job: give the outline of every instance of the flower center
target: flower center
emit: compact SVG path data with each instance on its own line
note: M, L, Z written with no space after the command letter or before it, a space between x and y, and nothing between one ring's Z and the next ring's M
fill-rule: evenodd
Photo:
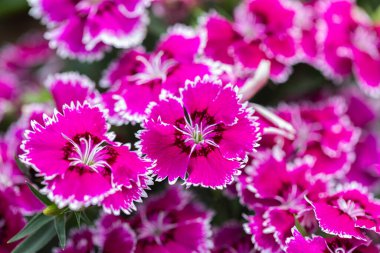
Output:
M176 63L173 59L169 59L163 60L163 51L161 51L155 55L152 55L149 60L143 56L140 55L136 57L136 60L140 62L143 66L143 70L135 74L128 77L128 81L134 82L138 85L141 85L150 82L154 80L160 80L161 82L165 82L169 71Z
M77 137L75 141L66 136L67 135L61 134L69 143L68 147L70 151L67 155L67 160L71 161L70 166L84 165L87 166L96 172L100 172L98 170L99 167L106 167L111 168L106 159L107 152L106 147L106 143L107 144L105 140L100 141L96 138L92 138L89 134L81 137Z
M169 232L177 227L177 226L178 225L169 223L167 219L167 215L163 212L160 212L156 218L154 219L148 220L147 217L142 217L142 226L140 230L139 229L139 234L138 239L141 240L147 239L148 240L152 240L158 245L163 245L166 239L165 234L169 233ZM142 214L140 215L144 215L146 214Z
M355 219L357 219L357 217L365 216L365 211L359 206L354 202L350 200L347 201L342 198L339 198L337 201L338 206L340 210L344 212L352 218Z

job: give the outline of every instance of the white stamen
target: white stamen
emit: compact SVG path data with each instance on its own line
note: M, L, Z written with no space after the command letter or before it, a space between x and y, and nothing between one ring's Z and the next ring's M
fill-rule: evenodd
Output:
M162 57L164 52L160 51L160 52L153 56L149 60L142 56L136 56L136 60L140 61L145 67L145 71L129 76L128 80L132 82L136 82L136 84L141 85L149 82L156 79L160 79L163 82L165 82L167 77L168 71L176 64L176 60L170 59L163 61Z

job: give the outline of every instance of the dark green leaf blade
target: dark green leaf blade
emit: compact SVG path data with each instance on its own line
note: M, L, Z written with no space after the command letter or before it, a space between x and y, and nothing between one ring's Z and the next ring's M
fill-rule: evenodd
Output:
M54 226L52 222L49 222L51 223L46 224L33 234L20 243L12 252L13 253L34 253L36 252L45 246L55 235L54 230Z
M41 213L34 216L23 229L9 240L8 243L11 243L19 240L33 233L38 230L50 221L52 221L54 217L45 216L45 215Z
M54 224L57 235L59 240L60 246L62 248L64 248L66 244L66 219L64 214L62 214L60 215L55 217Z
M75 217L77 222L78 227L80 227L81 223L81 213L79 212L74 212Z
M51 205L52 203L46 196L41 194L34 186L29 183L28 182L28 186L29 188L32 192L41 202L47 206Z

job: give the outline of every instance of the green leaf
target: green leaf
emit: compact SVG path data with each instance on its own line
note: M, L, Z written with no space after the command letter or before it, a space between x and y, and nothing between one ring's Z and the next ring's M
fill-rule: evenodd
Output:
M35 188L32 184L28 183L27 184L29 188L32 192L41 202L47 206L51 205L52 203L46 196L40 193L38 189Z
M307 236L308 234L305 229L300 223L296 217L294 217L295 219L295 225L297 229L301 234L303 237Z
M81 221L81 213L79 212L74 212L75 217L77 222L78 227L80 227Z
M43 248L55 235L54 231L54 227L52 223L48 223L43 226L37 231L33 234L20 243L12 252L13 253L35 253L39 250Z
M90 225L93 223L91 221L86 214L84 210L83 212L82 210L81 215L82 213L81 217L84 222L88 225Z
M54 221L54 224L56 232L57 233L61 249L62 248L64 248L66 244L66 219L64 214L62 214L58 216L57 215Z
M49 222L53 220L53 217L45 216L45 215L41 213L34 216L23 229L9 240L8 243L11 243L19 240L33 233L38 230Z

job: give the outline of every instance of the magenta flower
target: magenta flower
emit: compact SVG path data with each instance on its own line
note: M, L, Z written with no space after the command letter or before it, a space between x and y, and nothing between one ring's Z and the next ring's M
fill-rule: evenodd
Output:
M83 228L72 231L66 246L64 249L56 249L52 251L55 253L82 253L95 252L98 248L101 252L116 253L121 251L124 253L131 253L135 251L136 241L135 234L127 223L122 221L119 217L111 215L103 215L97 222L95 227Z
M137 239L135 233L128 224L119 217L111 215L103 215L97 223L97 226L93 230L95 242L103 252L115 253L120 252L121 248L125 253L130 253L135 252Z
M221 82L206 76L202 79L197 77L194 82L188 82L186 88L182 90L180 98L172 97L166 99L151 107L149 115L144 125L145 129L140 132L141 143L141 151L151 159L156 161L156 166L152 169L157 176L157 180L163 180L167 178L172 185L179 178L183 179L187 185L200 185L204 187L219 188L224 187L233 181L233 176L239 173L239 169L248 152L252 152L256 146L259 138L257 125L250 110L240 104L235 90L230 86L222 86ZM244 138L239 137L243 134Z
M253 244L250 237L245 233L241 224L237 222L226 222L222 227L218 228L214 234L213 239L214 248L210 251L213 253L226 253L230 252L239 253L252 253L256 252Z
M44 125L32 120L32 130L27 132L21 148L26 152L20 157L24 163L32 166L44 180L45 187L42 191L61 208L68 205L73 211L85 206L100 204L104 201L108 201L104 208L117 214L122 210L127 212L134 207L133 201L139 200L147 186L148 179L146 175L150 163L139 158L136 153L130 151L129 147L112 142L113 134L108 132L108 126L104 115L99 108L90 106L87 102L83 104L74 104L63 106L62 114L56 111L52 117L44 115ZM119 198L114 198L115 193Z
M312 210L304 197L307 196L311 199L318 199L319 195L327 190L324 182L310 177L310 171L313 165L313 161L309 156L302 159L298 159L294 162L287 162L283 152L276 147L273 151L269 150L259 152L253 157L252 162L245 170L246 173L238 177L239 182L238 187L239 194L243 203L255 211L255 216L247 216L248 222L246 225L246 231L251 234L256 246L260 249L277 251L284 248L287 238L291 237L291 229L295 225L295 218L309 231L314 231L317 227L317 223L313 215Z
M296 25L299 29L300 34L299 43L299 47L302 61L312 65L318 68L323 68L322 64L321 55L322 46L318 38L318 32L320 31L320 27L319 23L321 13L319 7L320 1L316 1L312 1L304 2L296 2L294 6L296 7L296 14L295 19Z
M57 108L61 111L64 105L68 105L72 102L77 103L77 102L82 103L87 100L91 105L96 105L100 104L101 99L100 95L96 89L95 85L88 77L75 72L65 72L67 73L56 74L52 76L49 76L45 84L50 91L54 99Z
M178 187L170 187L166 192L158 196L149 198L144 205L139 207L138 213L133 217L126 220L136 233L137 239L136 253L153 252L179 252L183 253L200 252L208 252L212 244L209 238L211 234L209 223L212 215L196 202L192 201L191 195L183 191Z
M324 58L326 65L324 69L326 74L338 78L346 77L353 71L363 91L369 94L377 97L380 93L379 89L380 85L380 75L378 70L380 67L380 30L379 25L372 23L368 15L358 9L352 1L348 0L332 1L324 5L322 10L323 14L322 19L322 23L325 29L321 29L321 35L324 52ZM360 38L366 38L365 40Z
M9 201L12 196L9 195L7 191L0 190L0 236L0 253L6 253L11 252L13 248L15 248L19 242L19 241L10 244L6 243L16 234L23 228L26 222L22 215L18 210L18 208L12 205Z
M280 143L288 156L303 157L307 155L314 157L315 162L311 172L314 175L320 174L326 176L341 176L348 172L354 159L354 149L360 135L360 130L354 126L346 114L347 110L345 102L342 98L337 97L311 104L306 102L292 105L281 104L274 112L284 120L292 125L296 131L293 141L285 137L278 136L276 132L266 135L262 143L270 148L275 143Z
M144 39L146 31L146 26L148 22L147 11L146 9L151 2L148 0L137 0L133 1L117 0L107 1L109 0L91 1L80 0L57 2L54 0L30 0L29 2L32 7L31 14L36 18L40 19L48 26L49 30L46 35L50 41L50 46L58 49L58 53L63 57L77 58L81 60L93 60L101 58L108 45L120 48L129 48L138 44ZM58 11L57 7L57 3L60 7Z
M380 206L380 202L373 199L372 195L363 187L355 182L342 187L338 187L335 192L321 198L309 201L313 208L320 227L325 233L336 235L342 238L355 238L360 240L369 241L363 230L370 230L379 233L380 231L379 222Z
M0 53L0 67L3 71L17 75L22 82L22 83L34 81L34 84L42 80L41 79L45 78L47 73L57 71L60 66L60 64L53 51L49 47L48 42L43 38L43 34L39 32L35 32L33 33L28 33L22 36L16 43L7 45L1 48Z
M72 230L74 231L70 233L69 239L67 241L67 245L63 248L53 249L53 253L84 253L93 252L95 249L95 245L93 236L93 232L89 229L87 228L83 228L79 230Z
M8 73L3 72L5 73L0 72L0 122L3 118L5 113L10 112L13 108L12 109L12 104L16 102L19 96L19 82L16 76L13 75Z
M249 0L243 2L235 11L235 26L244 39L233 47L233 51L236 58L245 66L251 68L257 68L259 62L263 59L270 59L272 68L271 77L278 82L282 82L286 80L291 71L289 67L297 59L297 43L296 39L297 29L295 20L296 10L289 2L278 0L272 0L268 1L262 0Z
M305 251L316 253L335 252L346 252L369 253L376 253L379 249L371 243L364 242L353 238L349 239L336 237L330 238L323 238L319 236L315 236L311 238L304 238L294 227L293 232L294 237L289 240L287 244L286 253L297 253Z
M196 54L201 50L201 37L188 27L178 25L170 29L168 33L162 38L155 51L149 54L140 48L125 52L120 59L113 63L106 72L102 82L103 86L111 88L102 96L107 108L110 112L112 123L123 124L130 122L141 122L146 116L146 110L150 102L158 102L160 97L170 94L178 94L187 79L193 79L199 75L211 74L210 67L203 63L196 63ZM181 49L177 46L182 45Z

